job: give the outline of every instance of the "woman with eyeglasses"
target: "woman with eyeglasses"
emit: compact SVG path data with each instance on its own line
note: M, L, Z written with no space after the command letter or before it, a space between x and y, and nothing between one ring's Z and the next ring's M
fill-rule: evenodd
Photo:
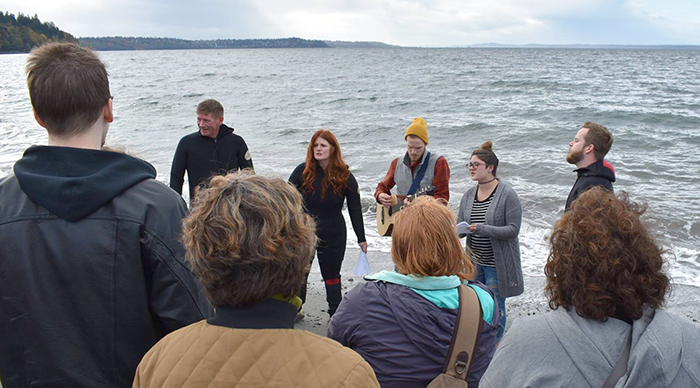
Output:
M469 225L469 232L467 236L467 246L472 250L477 270L477 280L486 285L495 293L499 306L501 327L496 340L500 341L504 333L506 322L505 298L522 294L524 289L518 237L522 218L522 209L518 196L511 186L497 178L498 159L492 149L492 142L486 141L480 148L473 151L468 166L471 180L476 181L477 185L469 189L461 199L458 216L458 222L466 221Z

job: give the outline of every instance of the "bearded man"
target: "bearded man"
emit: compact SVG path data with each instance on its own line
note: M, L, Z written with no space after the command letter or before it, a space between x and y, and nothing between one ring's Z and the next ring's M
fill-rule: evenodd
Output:
M578 132L575 137L569 144L569 150L565 160L569 163L576 165L577 179L566 201L565 211L569 209L573 201L583 192L594 186L601 186L613 192L613 183L616 180L613 166L608 162L604 160L613 143L613 137L609 129L604 126L591 122L586 122Z

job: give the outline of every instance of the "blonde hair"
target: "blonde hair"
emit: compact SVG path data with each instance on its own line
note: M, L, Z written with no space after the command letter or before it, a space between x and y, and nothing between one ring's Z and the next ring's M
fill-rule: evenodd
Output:
M475 270L469 256L462 246L456 233L455 217L448 207L444 205L444 200L439 200L429 196L415 198L412 204L396 214L392 236L392 246L391 253L392 259L400 273L427 276L439 276L458 275L462 280L473 279Z
M308 273L317 242L315 221L305 213L301 196L295 188L283 180L266 178L245 170L223 176L215 176L210 179L207 187L201 189L195 198L189 215L183 220L183 242L186 249L186 259L204 287L208 298L213 305L245 306L269 298L275 294L291 297L299 293Z

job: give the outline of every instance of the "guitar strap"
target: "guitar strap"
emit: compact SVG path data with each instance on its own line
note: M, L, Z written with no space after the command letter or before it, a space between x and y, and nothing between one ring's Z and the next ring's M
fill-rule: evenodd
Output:
M428 166L431 154L430 152L427 152L426 156L421 167L418 171L406 196L411 196L417 191L422 180L424 176Z

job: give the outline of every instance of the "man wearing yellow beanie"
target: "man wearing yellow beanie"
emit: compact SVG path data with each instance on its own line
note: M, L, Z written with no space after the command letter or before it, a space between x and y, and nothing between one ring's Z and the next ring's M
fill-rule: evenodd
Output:
M376 201L388 207L392 204L391 189L396 185L396 193L399 200L429 186L434 186L433 197L442 198L449 202L449 182L450 170L445 157L427 152L426 147L429 142L427 121L418 116L407 128L404 134L407 150L403 157L396 158L392 161L385 178L379 183L375 192Z
M420 117L416 117L413 121L407 128L404 135L404 140L410 135L415 136L419 138L427 145L429 142L427 128L428 126L426 121Z

